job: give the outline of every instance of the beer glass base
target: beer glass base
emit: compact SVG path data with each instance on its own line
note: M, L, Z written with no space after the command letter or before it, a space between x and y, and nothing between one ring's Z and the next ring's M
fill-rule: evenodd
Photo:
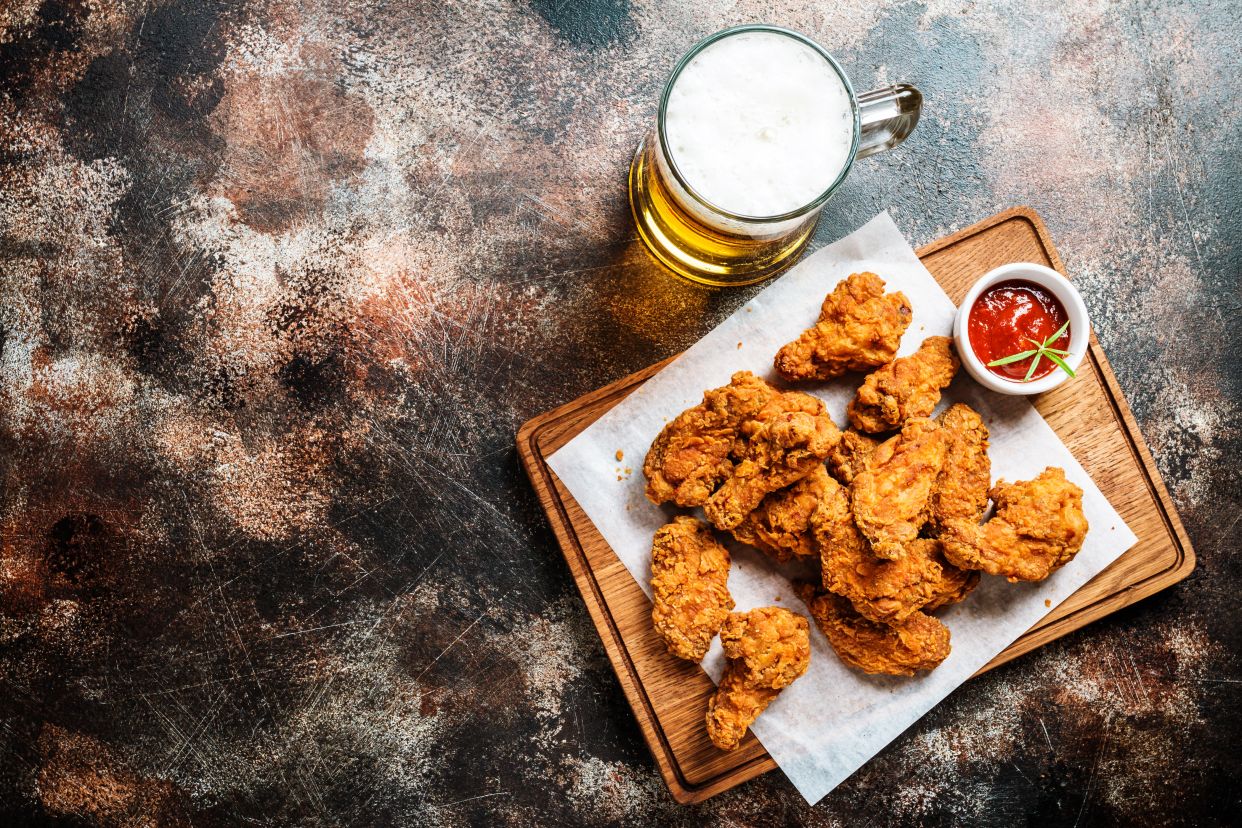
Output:
M792 232L775 239L756 239L727 235L706 227L689 216L675 202L661 181L648 152L648 139L637 147L629 173L629 200L640 238L656 260L679 276L700 284L717 287L740 286L757 283L776 275L795 262L811 238L818 220L818 213Z

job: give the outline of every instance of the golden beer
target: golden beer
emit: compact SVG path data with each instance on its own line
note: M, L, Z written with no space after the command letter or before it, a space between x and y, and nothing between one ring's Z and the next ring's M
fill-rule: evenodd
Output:
M723 229L715 229L697 220L679 204L659 173L659 166L653 155L655 148L650 141L644 141L639 147L630 169L629 180L630 201L639 234L651 253L663 264L676 273L699 283L715 286L745 285L759 281L782 270L794 261L811 238L818 219L818 212L802 220L799 226L785 232L751 234L740 228L733 232Z
M716 286L746 285L768 278L792 264L810 241L823 206L844 180L854 160L899 144L917 125L922 96L910 85L897 85L857 96L842 69L822 47L803 35L774 26L754 25L724 30L698 43L678 64L664 88L655 129L639 145L629 171L629 198L640 237L656 259L678 275L699 283Z

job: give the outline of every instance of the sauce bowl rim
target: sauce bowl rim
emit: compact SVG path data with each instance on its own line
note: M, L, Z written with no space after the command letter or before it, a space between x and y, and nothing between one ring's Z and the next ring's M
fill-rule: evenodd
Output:
M992 373L973 351L970 344L967 325L970 310L981 293L998 282L1018 279L1031 282L1048 290L1064 305L1070 321L1070 341L1066 363L1076 371L1084 358L1090 341L1090 319L1085 303L1076 287L1060 272L1040 264L1028 262L1016 262L1000 266L986 273L975 282L962 300L954 319L953 334L959 357L970 376L987 389L1009 395L1034 395L1053 389L1071 377L1059 368L1045 376L1030 382L1008 380Z

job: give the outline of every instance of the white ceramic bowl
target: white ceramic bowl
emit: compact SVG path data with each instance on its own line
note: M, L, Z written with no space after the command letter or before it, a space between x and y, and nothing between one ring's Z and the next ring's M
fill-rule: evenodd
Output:
M992 373L974 353L970 345L967 326L969 312L980 294L999 282L1011 280L1024 280L1041 286L1054 295L1064 307L1070 319L1070 342L1065 362L1076 371L1085 355L1090 340L1090 325L1086 306L1076 288L1061 274L1047 267L1032 263L1012 263L994 269L978 280L968 292L959 307L954 321L953 332L956 346L963 365L972 378L989 390L1008 395L1031 395L1046 392L1068 379L1068 375L1059 368L1040 378L1029 382L1007 379Z

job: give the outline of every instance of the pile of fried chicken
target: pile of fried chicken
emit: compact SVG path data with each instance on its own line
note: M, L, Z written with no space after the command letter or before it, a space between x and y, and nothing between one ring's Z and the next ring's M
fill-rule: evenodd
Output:
M1052 466L1031 481L991 484L987 428L974 409L959 403L930 418L959 365L949 337L930 337L910 356L895 358L911 317L909 301L872 273L857 273L840 282L825 299L817 324L778 351L775 372L788 382L832 380L849 372L870 371L847 409L848 429L841 431L815 396L782 390L744 370L666 425L656 438L644 462L648 498L655 503L702 509L708 523L682 514L656 532L652 549L653 625L671 654L700 663L718 633L728 665L706 715L708 735L719 749L736 749L753 721L782 690L805 672L810 660L809 624L804 616L778 606L737 613L727 586L731 555L715 534L723 530L781 564L799 558L819 561L820 582L797 584L812 618L843 663L870 674L910 675L937 667L950 653L950 631L932 612L967 597L984 572L1017 581L1040 581L1079 552L1087 531L1080 489ZM995 513L984 523L989 498L995 503Z

